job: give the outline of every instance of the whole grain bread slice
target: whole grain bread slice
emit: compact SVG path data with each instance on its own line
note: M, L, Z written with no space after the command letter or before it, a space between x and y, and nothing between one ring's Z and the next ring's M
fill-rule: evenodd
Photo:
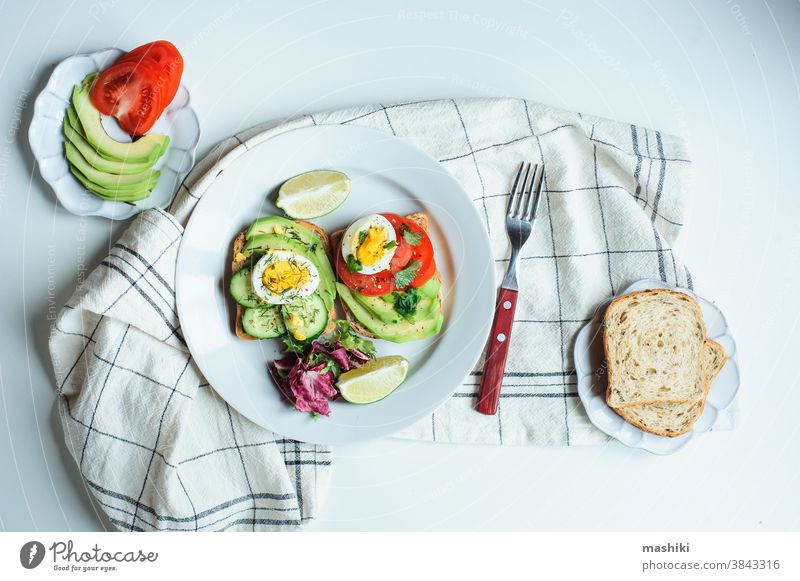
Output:
M373 339L377 337L360 323L343 302L342 306L346 319L350 324L352 330L362 336ZM422 228L426 233L429 232L429 219L427 215L420 212L405 215L405 218L413 222ZM341 229L332 233L330 237L330 245L334 254L339 252L341 241L346 229ZM440 313L443 309L442 292L442 286L441 284L438 296ZM441 283L442 279L438 269L433 276ZM339 256L334 256L334 260L338 260Z
M245 228L234 240L232 246L231 269L231 274L235 274L239 270L246 264L247 260L241 253L246 241L246 233L249 228ZM293 220L298 224L307 228L312 231L318 236L330 260L331 245L330 238L324 230L315 224L306 221L298 220ZM237 337L244 340L258 340L245 332L242 326L242 315L245 308L235 302L236 307L234 327L234 331ZM333 307L329 313L329 319L326 331L332 330L335 325L336 312Z
M699 400L691 402L642 404L631 405L613 409L628 422L645 431L655 434L668 437L674 437L687 433L702 414L707 396L713 381L724 366L727 360L724 348L718 343L706 337L703 347L704 352L703 369L706 385L703 397Z
M706 332L702 312L697 301L685 293L664 289L653 289L633 292L616 299L609 305L604 318L604 345L608 370L607 402L612 407L620 407L634 404L697 401L702 398L706 383L703 371L703 348Z

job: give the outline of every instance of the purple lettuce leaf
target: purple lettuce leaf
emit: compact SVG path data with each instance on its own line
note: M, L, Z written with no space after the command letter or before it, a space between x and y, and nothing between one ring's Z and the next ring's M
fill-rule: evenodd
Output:
M345 322L339 322L334 333L314 341L302 352L297 348L291 349L280 359L274 361L268 365L269 374L285 397L293 402L297 410L326 416L330 415L330 401L335 400L339 395L335 387L335 382L340 373L359 367L374 357L374 347L369 340L359 338L351 331Z

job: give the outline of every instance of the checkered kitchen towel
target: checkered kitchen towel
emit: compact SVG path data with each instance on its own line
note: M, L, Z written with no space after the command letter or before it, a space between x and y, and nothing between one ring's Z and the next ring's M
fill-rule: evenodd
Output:
M512 99L434 101L363 107L301 117L283 123L258 126L222 142L191 172L169 211L149 210L138 217L60 314L50 340L65 436L88 486L113 523L122 530L260 530L298 524L316 514L328 482L331 460L330 449L289 441L256 426L221 401L195 367L181 335L174 299L175 260L182 232L194 206L217 176L249 149L282 132L315 124L351 124L375 128L407 139L443 163L470 194L491 236L499 283L510 253L502 221L510 180L521 160L544 162L546 169L545 198L535 232L521 253L521 290L499 413L492 417L473 412L480 367L435 414L403 432L402 437L453 442L554 445L602 444L607 438L590 425L577 397L571 355L572 338L601 302L639 278L655 278L691 288L691 276L671 250L680 229L689 185L690 166L683 141L660 132Z

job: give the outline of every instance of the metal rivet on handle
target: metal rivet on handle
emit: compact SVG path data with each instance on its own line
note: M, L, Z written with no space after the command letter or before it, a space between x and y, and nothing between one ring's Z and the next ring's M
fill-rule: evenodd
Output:
M503 342L506 340L506 335L502 333L501 333L497 335L497 340L502 343Z
M511 307L512 306L510 301L505 301L503 304L503 308L507 310L509 310Z

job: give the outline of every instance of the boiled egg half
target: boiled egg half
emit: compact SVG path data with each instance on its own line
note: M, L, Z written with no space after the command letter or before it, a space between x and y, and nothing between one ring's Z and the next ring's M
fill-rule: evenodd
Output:
M379 214L371 214L361 218L350 225L344 235L342 245L342 253L345 260L350 256L354 257L362 267L360 274L374 274L388 269L397 245L395 230L391 223L383 216Z
M315 265L305 257L289 251L273 251L267 253L258 260L252 271L252 280L253 292L261 299L271 304L286 304L310 295L318 288L320 281L319 273Z

